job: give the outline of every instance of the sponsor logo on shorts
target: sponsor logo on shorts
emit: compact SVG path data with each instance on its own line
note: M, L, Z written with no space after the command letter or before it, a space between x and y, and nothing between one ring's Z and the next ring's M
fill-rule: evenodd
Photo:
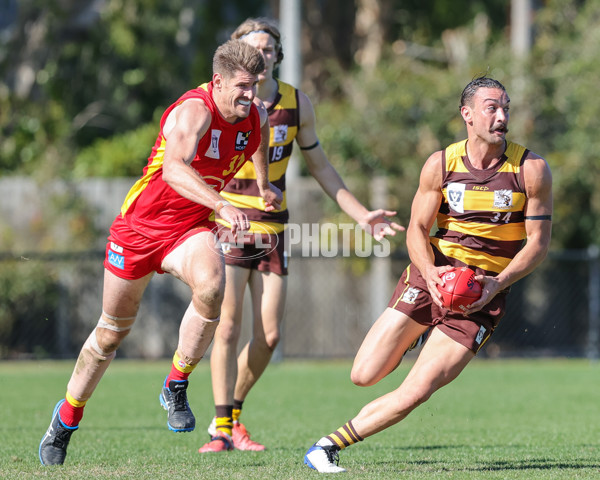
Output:
M112 265L119 269L124 270L125 257L114 252L110 250L109 249L108 256L108 262Z
M483 326L481 326L479 331L476 337L475 341L480 345L484 338L486 332L486 328Z
M110 244L110 249L115 252L119 254L122 254L123 252L123 247L122 247L111 241Z
M414 304L418 296L418 295L421 291L420 289L413 287L409 287L403 294L400 300L404 303L410 304Z

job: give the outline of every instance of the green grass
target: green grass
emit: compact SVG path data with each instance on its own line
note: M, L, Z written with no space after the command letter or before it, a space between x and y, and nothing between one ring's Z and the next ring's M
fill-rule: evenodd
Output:
M245 404L243 420L256 440L266 443L266 452L233 452L202 456L196 451L208 438L205 430L213 414L208 362L204 361L192 375L189 396L199 426L193 433L175 434L166 429L166 414L158 403L159 388L169 362L114 361L88 405L80 430L73 435L64 467L41 467L37 456L38 444L48 425L55 402L64 395L73 362L0 362L1 439L0 470L1 479L47 478L52 479L315 479L322 476L302 465L303 454L314 441L345 423L368 401L398 386L410 366L408 362L374 388L358 388L349 381L350 362L286 362L271 365ZM342 478L381 479L567 479L600 478L600 366L581 360L475 360L456 381L439 392L401 423L341 452L341 464L350 472Z

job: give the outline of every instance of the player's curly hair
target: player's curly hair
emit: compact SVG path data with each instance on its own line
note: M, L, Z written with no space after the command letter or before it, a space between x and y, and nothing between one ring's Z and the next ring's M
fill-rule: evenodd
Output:
M217 48L213 57L213 73L219 73L228 78L232 78L236 72L241 70L249 73L253 75L257 75L264 71L265 67L264 58L257 49L247 43L240 40L230 40Z
M275 65L279 65L284 57L281 40L281 34L276 21L265 17L258 17L256 18L248 18L243 23L238 26L231 36L232 39L240 39L247 35L260 32L267 33L275 40L277 57Z
M461 99L459 109L463 106L470 105L472 99L476 92L480 88L492 88L499 89L506 92L505 87L497 80L490 78L485 74L471 80L464 89L461 95Z

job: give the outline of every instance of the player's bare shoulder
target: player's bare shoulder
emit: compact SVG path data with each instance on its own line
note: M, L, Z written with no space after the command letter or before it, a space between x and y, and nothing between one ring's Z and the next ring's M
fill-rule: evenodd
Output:
M529 151L523 162L522 166L526 192L528 196L536 195L542 192L550 193L552 185L552 176L550 167L547 161L539 155L533 152Z
M314 108L312 103L310 99L305 93L298 89L297 91L298 105L301 125L307 122L314 123L315 115Z
M194 132L204 132L208 127L212 119L212 114L204 100L197 98L190 98L175 107L169 114L165 122L163 129L164 136L168 136L176 127L180 128L184 127Z
M253 102L256 107L258 111L260 120L260 124L263 125L264 123L268 118L268 113L263 101L259 98L260 97L255 96Z
M443 176L443 151L439 150L430 155L423 166L421 172L420 182L422 186L426 186L430 188L441 188Z

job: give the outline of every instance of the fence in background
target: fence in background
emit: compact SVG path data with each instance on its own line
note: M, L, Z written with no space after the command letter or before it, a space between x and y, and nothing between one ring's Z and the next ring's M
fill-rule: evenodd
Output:
M507 314L481 354L492 357L521 355L589 357L597 360L599 351L600 326L598 308L600 268L597 252L553 253L537 271L514 285L509 300ZM371 270L358 274L353 273L352 261L346 258L292 257L283 334L278 356L285 358L348 358L353 356L377 314L385 308L385 302L374 306L372 293L375 287L389 297L402 270L407 263L406 255L399 251L389 259L392 275L382 283ZM2 258L0 268L18 278L24 268L34 269L48 281L42 290L25 296L0 299L0 353L2 358L62 358L75 356L100 315L102 279L102 251L71 257L62 256L22 259ZM189 287L169 275L156 275L146 291L135 327L120 349L120 357L145 358L170 357L176 346L179 322L190 299ZM251 314L247 298L245 309L243 338L249 337Z
M0 358L62 358L75 356L99 318L101 303L103 250L99 248L91 252L48 254L31 253L16 257L9 253L0 254L0 291L9 293L0 297ZM394 251L388 258L303 257L300 245L292 250L283 335L277 354L279 358L349 358L354 355L370 326L384 308L408 259L404 251ZM600 262L597 248L586 251L555 252L533 273L512 287L506 316L480 355L496 357L520 355L585 356L596 360L600 354ZM176 347L179 322L190 300L189 287L168 275L155 275L145 293L136 325L119 350L120 357L153 358L170 357ZM39 203L46 201L54 191L64 191L59 185L46 186L45 193L26 179L0 179L0 227L25 231L28 223L34 224L39 216ZM98 243L105 242L105 233L132 182L129 178L111 181L91 180L76 185L83 199L97 212L94 221L103 234ZM300 181L287 194L295 222L319 222L323 194L314 180ZM243 337L248 339L252 315L246 298ZM374 189L382 196L380 179L374 181Z

